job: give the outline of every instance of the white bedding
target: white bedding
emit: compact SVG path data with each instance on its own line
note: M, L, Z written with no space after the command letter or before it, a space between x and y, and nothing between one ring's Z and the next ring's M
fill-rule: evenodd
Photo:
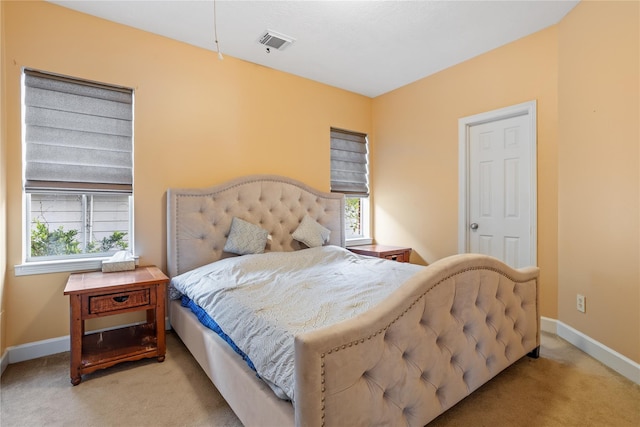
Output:
M294 337L298 334L334 324L357 315L381 301L414 274L425 267L357 255L337 246L324 246L291 252L274 252L223 259L174 277L171 281L171 287L190 298L210 315L221 328L252 361L259 376L267 382L281 398L294 399Z

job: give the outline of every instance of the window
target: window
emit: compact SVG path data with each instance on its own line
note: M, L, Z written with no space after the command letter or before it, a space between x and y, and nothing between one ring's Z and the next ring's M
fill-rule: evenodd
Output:
M347 244L371 243L370 222L368 174L368 142L365 134L331 128L331 191L344 193L346 197L346 207L345 216Z
M133 135L133 91L129 89L24 69L23 78L23 167L25 211L25 264L54 261L70 261L108 256L118 250L132 251ZM23 268L15 272L26 274L33 272ZM69 271L65 267L46 271Z

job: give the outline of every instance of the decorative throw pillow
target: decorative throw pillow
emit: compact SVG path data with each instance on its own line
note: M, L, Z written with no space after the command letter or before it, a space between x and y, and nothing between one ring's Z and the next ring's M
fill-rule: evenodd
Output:
M223 250L227 252L243 255L264 253L268 236L268 232L260 227L236 217L233 217L231 227L227 240Z
M302 220L300 224L292 235L294 239L303 243L309 247L316 247L324 245L329 240L330 230L324 227L313 219L307 214Z

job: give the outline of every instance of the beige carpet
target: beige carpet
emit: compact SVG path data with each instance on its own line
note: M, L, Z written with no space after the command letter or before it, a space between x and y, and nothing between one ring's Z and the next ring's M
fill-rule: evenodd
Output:
M77 388L70 385L68 372L69 352L10 365L1 378L0 426L4 427L25 426L241 426L238 420L177 337L169 332L167 338L168 356L164 363L148 360L123 364L85 376ZM477 391L431 423L428 427L453 426L616 426L640 426L640 387L611 370L555 336L543 334L540 359L523 358Z

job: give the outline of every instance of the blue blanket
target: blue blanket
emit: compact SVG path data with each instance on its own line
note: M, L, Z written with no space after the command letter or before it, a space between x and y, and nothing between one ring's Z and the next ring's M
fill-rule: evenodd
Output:
M207 312L186 296L181 296L181 305L184 307L188 307L196 316L201 323L216 333L231 346L236 353L238 353L252 370L257 371L253 363L247 355L239 349L233 341L207 313Z

